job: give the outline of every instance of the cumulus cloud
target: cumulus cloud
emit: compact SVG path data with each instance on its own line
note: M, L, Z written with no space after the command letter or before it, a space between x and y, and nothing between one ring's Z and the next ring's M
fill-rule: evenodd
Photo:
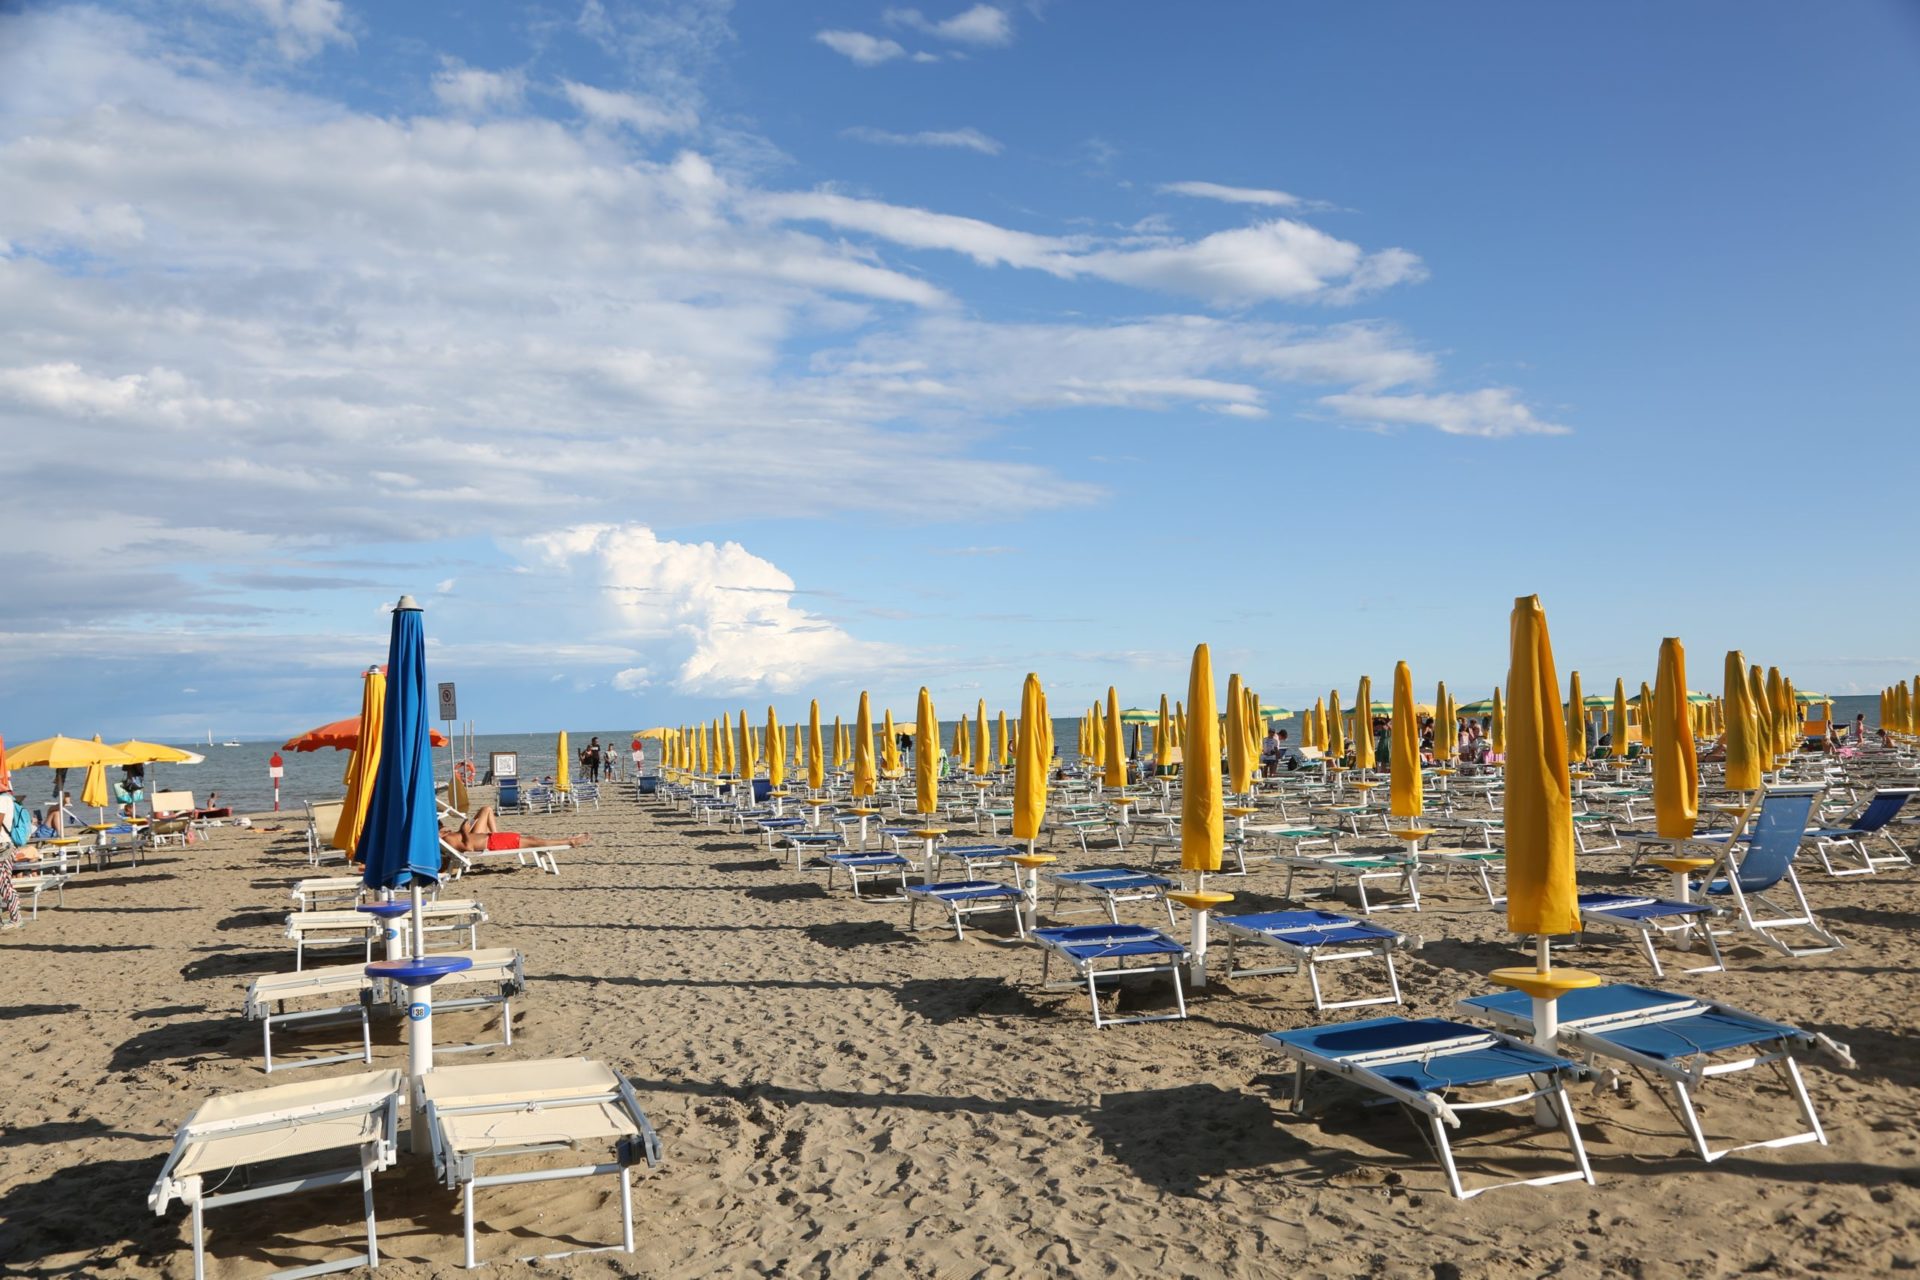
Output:
M432 78L432 87L437 99L449 108L471 114L481 114L518 106L524 98L526 83L524 73L517 70L495 72L467 66L450 58Z
M1004 148L999 141L971 127L948 130L926 130L911 132L898 132L865 126L855 126L843 130L841 136L878 145L909 146L970 150L989 155L998 155Z
M570 80L563 80L560 85L564 96L588 120L605 127L624 127L646 137L690 132L698 125L698 115L688 107L671 105L648 96L599 88Z
M351 44L351 37L346 28L343 0L243 0L244 7L269 26L281 52L290 59L301 60L312 56L331 43Z
M1447 434L1495 438L1523 435L1568 435L1570 428L1541 419L1508 388L1485 388L1473 392L1395 395L1344 393L1322 396L1319 402L1343 418L1380 426L1427 426Z
M872 67L903 56L907 53L899 43L891 39L849 30L821 30L814 35L817 41L861 66Z
M838 626L795 604L795 581L775 565L734 542L685 543L663 539L645 525L580 525L531 538L527 545L548 570L593 582L607 599L622 638L678 664L672 677L676 691L693 694L797 691L812 682L901 664L905 655L891 646L858 640ZM629 668L614 678L639 688ZM646 668L638 668L640 682L650 682Z
M931 20L916 8L896 8L885 10L883 17L890 25L914 30L949 41L979 47L1003 46L1010 43L1013 37L1012 25L1006 10L983 2L943 20Z
M1301 198L1285 191L1232 186L1204 181L1183 181L1160 185L1160 192L1239 204L1273 207L1299 207L1305 203Z

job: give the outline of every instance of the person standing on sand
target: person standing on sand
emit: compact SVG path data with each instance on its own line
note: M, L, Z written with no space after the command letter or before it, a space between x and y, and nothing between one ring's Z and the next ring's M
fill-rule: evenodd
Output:
M13 884L12 871L15 855L11 832L15 815L20 803L9 785L0 788L0 928L12 929L22 924L19 900Z

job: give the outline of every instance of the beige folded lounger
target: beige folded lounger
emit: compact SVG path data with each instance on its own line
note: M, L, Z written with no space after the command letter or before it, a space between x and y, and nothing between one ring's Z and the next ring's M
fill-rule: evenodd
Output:
M391 925L370 914L351 909L342 910L293 912L286 917L286 937L296 942L296 969L304 968L304 951L311 947L361 946L367 960L371 961L373 941L389 927L406 927L404 918ZM477 926L488 919L479 902L471 900L442 900L423 904L422 915L427 933L466 930L466 949L477 948Z

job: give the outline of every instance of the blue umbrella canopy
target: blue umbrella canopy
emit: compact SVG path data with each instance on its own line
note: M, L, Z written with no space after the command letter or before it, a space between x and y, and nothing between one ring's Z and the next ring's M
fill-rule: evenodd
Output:
M372 798L358 847L364 866L364 883L382 889L404 887L417 881L439 881L441 866L433 769L430 748L422 610L410 595L402 597L393 611L381 752Z

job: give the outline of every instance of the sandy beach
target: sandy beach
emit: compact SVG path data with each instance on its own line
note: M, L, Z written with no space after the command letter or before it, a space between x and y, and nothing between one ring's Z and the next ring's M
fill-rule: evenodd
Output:
M621 796L574 816L514 818L529 833L594 832L556 878L529 870L476 872L460 885L490 912L480 942L525 952L530 991L517 1007L516 1044L483 1057L601 1057L631 1077L666 1146L665 1166L636 1180L639 1249L526 1265L539 1275L1019 1276L1884 1275L1920 1264L1916 1079L1911 872L1838 882L1810 870L1809 896L1850 945L1837 955L1790 961L1735 944L1724 975L1669 974L1667 983L1821 1031L1853 1047L1856 1070L1815 1062L1808 1077L1832 1144L1742 1153L1705 1167L1649 1084L1575 1096L1599 1184L1515 1189L1455 1202L1413 1128L1394 1110L1295 1118L1285 1110L1286 1076L1258 1033L1378 1010L1316 1016L1300 977L1221 981L1193 999L1190 1020L1093 1030L1083 995L1037 992L1038 954L991 917L963 943L937 927L907 933L905 905L862 902L766 855L759 841L700 827L660 803ZM155 1218L144 1201L175 1126L207 1094L262 1086L258 1030L239 1016L245 982L294 963L280 930L289 884L309 870L297 825L228 829L130 868L85 873L33 923L0 939L12 1000L4 1015L13 1077L0 1153L0 1259L9 1275L188 1276L184 1213ZM1455 998L1489 989L1479 974L1519 957L1502 917L1461 877L1431 883L1427 910L1382 918L1427 940L1402 966L1410 1016L1450 1014ZM209 1214L209 1274L235 1278L334 1256L351 1247L358 1196L335 1190ZM482 1192L482 1259L609 1242L619 1222L603 1181ZM376 1180L386 1276L458 1275L459 1202L414 1161ZM1468 1181L1545 1171L1565 1150L1506 1112L1469 1122L1459 1144ZM1786 1092L1754 1073L1706 1087L1702 1111L1716 1140L1778 1133L1795 1120ZM1627 943L1593 934L1576 961L1619 981L1651 977ZM1277 905L1283 872L1220 880L1244 910ZM375 1065L405 1064L397 1017L376 1021ZM1165 979L1127 987L1124 1006L1170 1004ZM1583 858L1582 877L1605 884L1622 857Z

